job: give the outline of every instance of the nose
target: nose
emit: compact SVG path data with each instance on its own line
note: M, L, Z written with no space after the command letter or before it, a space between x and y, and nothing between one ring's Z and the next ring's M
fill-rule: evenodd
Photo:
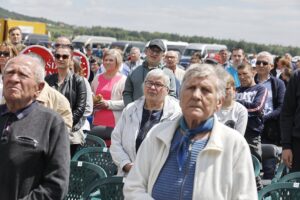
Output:
M200 88L196 88L193 92L193 96L192 94L193 98L200 100L202 97L202 93Z

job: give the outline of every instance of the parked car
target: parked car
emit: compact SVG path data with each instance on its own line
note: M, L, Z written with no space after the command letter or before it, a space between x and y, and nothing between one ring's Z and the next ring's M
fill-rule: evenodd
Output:
M143 52L145 48L145 43L140 41L115 41L117 42L112 42L109 48L112 49L120 49L123 53L123 59L124 61L128 60L131 48L134 47L135 47L139 48L141 52Z
M117 39L112 37L94 36L84 35L80 35L82 36L77 36L72 40L72 44L75 50L80 50L82 51L85 47L89 46L93 49L96 49L99 44L102 47L100 48L108 47L111 43L116 41Z
M38 34L27 34L24 39L24 45L28 46L31 45L35 45L42 41L49 41L49 37L48 35Z
M194 43L190 43L185 49L182 56L180 60L180 65L181 65L185 68L187 68L189 66L191 57L195 52L200 52L202 58L204 58L209 54L216 53L220 51L222 49L227 49L227 47L226 45L214 44L208 44Z

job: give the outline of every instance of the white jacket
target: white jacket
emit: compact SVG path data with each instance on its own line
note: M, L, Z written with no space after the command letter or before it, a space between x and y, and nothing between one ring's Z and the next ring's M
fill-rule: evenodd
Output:
M121 117L114 129L111 136L111 141L110 152L112 156L113 160L118 167L118 175L122 176L126 175L122 169L126 164L134 162L136 155L136 140L139 130L142 119L142 115L145 99L143 95L142 97L131 103L123 110ZM163 114L160 120L160 122L173 120L181 115L181 110L177 99L169 96L166 96L164 101ZM147 133L147 138L149 135Z
M215 116L215 123L209 140L206 147L200 152L197 158L196 168L194 182L193 199L218 200L254 200L258 199L256 185L252 160L248 144L241 134L217 121ZM125 199L142 199L140 200L152 199L151 195L154 184L168 156L172 139L179 122L179 120L165 122L158 125L149 132L149 137L144 141L139 150L134 165L125 181L124 190Z

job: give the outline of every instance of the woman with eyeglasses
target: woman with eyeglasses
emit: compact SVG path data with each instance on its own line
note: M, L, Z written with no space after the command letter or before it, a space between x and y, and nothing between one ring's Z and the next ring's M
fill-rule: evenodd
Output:
M117 122L120 117L122 111L124 107L123 97L122 94L124 89L126 78L124 75L119 72L119 70L122 64L122 57L120 51L115 49L111 49L106 52L103 58L103 63L105 70L105 72L96 76L92 82L92 89L94 96L94 110L93 121L92 123L94 127L91 134L95 133L99 136L106 141L107 145L110 146L110 141L111 133Z
M73 125L71 133L70 131L71 155L72 157L77 149L84 141L84 135L82 129L84 123L84 119L83 115L85 110L87 95L84 79L79 75L73 73L70 69L72 62L72 51L70 47L66 46L62 47L62 46L56 49L54 53L56 68L57 66L58 73L48 75L45 79L48 84L60 92L69 100L72 111L73 119Z
M148 135L149 130L158 123L173 120L181 114L178 100L168 95L170 80L168 76L160 69L153 69L146 76L143 87L144 96L129 104L123 111L121 118L112 133L112 143L110 150L114 162L118 167L118 175L123 176L127 175L133 165L139 148L143 141Z
M2 95L3 87L2 76L2 72L5 66L9 59L13 58L13 57L17 56L18 53L16 48L8 43L6 42L2 42L4 43L0 44L0 104L2 101Z

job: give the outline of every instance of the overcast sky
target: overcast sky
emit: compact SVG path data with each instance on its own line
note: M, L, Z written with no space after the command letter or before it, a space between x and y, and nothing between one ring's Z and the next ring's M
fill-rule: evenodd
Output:
M73 25L88 26L116 27L128 30L174 33L191 36L195 35L223 39L244 40L249 42L253 42L267 44L273 44L290 45L300 47L300 0L179 0L141 0L137 1L131 0L28 0L24 1L18 0L0 0L0 6L8 10L36 17L43 17L51 20L60 21Z

